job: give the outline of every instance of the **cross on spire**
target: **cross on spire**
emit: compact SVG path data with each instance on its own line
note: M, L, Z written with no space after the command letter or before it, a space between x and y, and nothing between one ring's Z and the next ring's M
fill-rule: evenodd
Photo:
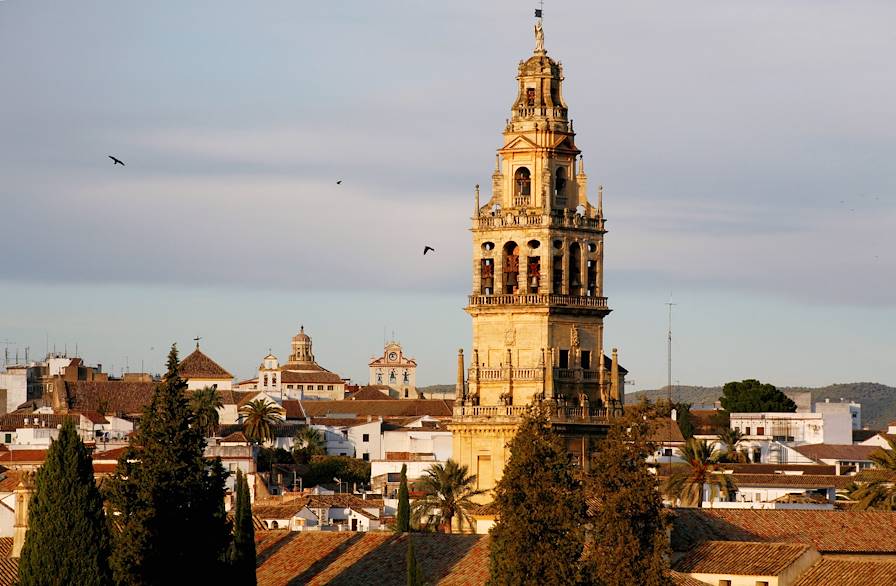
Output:
M198 350L199 346L199 341L202 339L201 336L197 336L192 339L196 342L196 347Z

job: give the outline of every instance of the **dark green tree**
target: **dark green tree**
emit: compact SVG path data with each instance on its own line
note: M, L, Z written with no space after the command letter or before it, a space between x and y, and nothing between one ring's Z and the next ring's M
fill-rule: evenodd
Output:
M347 456L315 456L311 459L309 472L303 475L304 487L309 488L321 484L332 484L335 478L339 478L343 484L343 491L347 485L350 489L354 485L363 485L370 482L371 467L370 462Z
M108 504L120 530L115 533L113 553L111 560L115 581L124 585L151 585L217 582L225 578L224 570L231 537L230 525L224 511L224 493L227 474L219 459L209 461L204 458L205 439L184 394L186 383L178 374L177 349L173 344L168 357L168 370L143 412L137 431L132 435L129 449L119 461L117 471L109 480Z
M460 464L449 458L444 465L437 463L430 466L415 486L425 494L415 500L412 515L413 524L417 527L452 533L455 524L462 529L465 525L472 531L474 524L469 511L476 506L472 499L484 492L476 488L476 476L469 473L467 466Z
M240 407L239 412L240 418L242 419L244 432L248 439L261 445L273 439L273 427L283 422L283 408L271 401L263 399L255 399Z
M406 558L407 570L407 586L425 586L425 578L423 574L422 568L417 561L413 544L413 540L411 535L408 535L408 545Z
M407 480L407 466L403 463L401 471L400 483L398 495L398 502L396 516L396 531L402 533L410 531L410 507Z
M754 379L747 379L739 382L735 381L726 383L723 388L723 393L720 399L722 408L729 413L743 412L747 413L762 412L795 412L797 407L792 400L774 386L770 384L764 384Z
M190 397L190 405L195 417L195 423L203 432L207 437L214 435L217 430L219 422L219 414L218 409L223 408L223 403L221 395L215 386L194 390Z
M489 584L498 585L530 584L535 579L544 584L574 584L578 578L579 562L583 550L585 515L585 504L574 465L563 441L552 429L545 413L536 411L523 418L516 434L509 444L510 457L494 493L498 520L491 532Z
M690 413L691 403L680 402L675 404L677 423L682 434L685 440L690 439L695 434L695 429L691 412Z
M61 584L112 585L112 574L109 566L110 536L103 508L103 501L95 482L90 454L79 437L72 420L66 419L56 440L51 443L44 465L37 471L35 490L29 504L29 526L19 562L19 584L26 585Z
M662 501L657 488L657 478L647 468L646 459L653 451L647 440L647 424L642 420L615 423L605 440L599 441L591 461L591 469L585 481L585 495L592 508L587 529L589 547L585 549L582 574L584 583L602 586L626 586L636 584L644 586L665 586L669 584L668 544Z
M249 489L246 477L238 469L235 487L235 498L233 539L231 559L231 573L228 578L235 584L255 586L256 582L256 556L254 528Z

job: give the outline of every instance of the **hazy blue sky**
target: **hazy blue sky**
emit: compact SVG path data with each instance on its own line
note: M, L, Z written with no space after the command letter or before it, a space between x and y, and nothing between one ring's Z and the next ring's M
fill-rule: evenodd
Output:
M238 377L251 376L268 347L285 359L290 337L304 322L321 364L363 382L368 358L382 351L383 331L394 332L419 362L420 384L452 382L457 347L470 348L470 319L462 310L470 285L469 217L474 183L487 184L515 92L516 64L533 50L531 3L503 1L149 2L0 0L0 340L41 355L46 345L79 349L87 362L157 371L172 340L187 352L198 333L207 352ZM896 314L896 68L896 2L867 0L646 0L639 2L550 2L545 5L546 48L566 68L565 92L592 187L604 183L607 219L606 291L614 311L607 320L607 346L617 345L637 390L665 384L665 305L671 291L676 302L674 379L684 384L715 384L749 375L781 385L873 380L895 384ZM437 248L436 256L420 257L424 242ZM128 164L112 167L108 153Z

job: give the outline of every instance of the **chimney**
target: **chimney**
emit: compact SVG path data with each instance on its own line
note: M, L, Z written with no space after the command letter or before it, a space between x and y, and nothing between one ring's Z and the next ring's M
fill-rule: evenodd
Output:
M458 403L462 402L464 398L464 361L463 350L462 348L458 350L457 367L457 376L455 394L455 398Z

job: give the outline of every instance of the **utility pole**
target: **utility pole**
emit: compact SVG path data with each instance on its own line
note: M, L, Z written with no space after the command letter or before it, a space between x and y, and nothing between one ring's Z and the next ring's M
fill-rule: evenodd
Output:
M670 301L665 304L668 306L668 335L667 358L667 377L668 403L670 411L669 432L669 457L670 471L671 473L672 455L672 428L673 422L672 418L673 414L672 391L672 309L675 304L671 300L671 293L670 296Z

